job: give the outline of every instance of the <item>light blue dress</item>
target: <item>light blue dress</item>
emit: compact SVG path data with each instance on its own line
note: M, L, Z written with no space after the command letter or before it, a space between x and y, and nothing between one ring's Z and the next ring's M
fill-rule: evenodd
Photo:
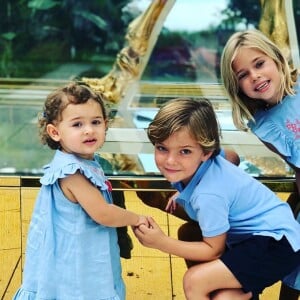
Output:
M44 168L45 172L41 180L42 185L35 206L30 225L27 241L25 263L23 275L23 282L13 299L40 300L125 300L125 286L122 278L120 257L116 229L111 227L104 226L93 221L80 205L72 202L67 199L60 188L58 179L63 178L78 171L85 175L98 188L108 203L113 203L109 189L110 186L98 162L94 160L85 160L71 154L67 154L57 150L51 163Z
M252 132L262 141L272 144L285 159L286 161L299 168L300 168L300 77L295 87L296 93L294 96L287 96L279 103L275 106L267 110L259 110L254 116L255 122L249 121L248 125Z
M299 168L300 168L300 77L295 87L296 93L294 96L286 96L280 103L268 110L259 110L254 116L255 122L251 121L247 124L252 132L261 140L273 145L285 159L286 161ZM286 277L283 281L285 284L295 289L300 290L300 265L297 271ZM300 213L297 217L298 222L300 222Z

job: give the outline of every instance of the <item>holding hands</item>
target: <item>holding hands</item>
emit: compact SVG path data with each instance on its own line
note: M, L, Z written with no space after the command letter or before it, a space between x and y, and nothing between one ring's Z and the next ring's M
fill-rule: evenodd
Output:
M160 249L160 244L161 246L164 242L164 238L167 237L157 224L152 217L147 217L148 225L148 227L146 224L142 224L133 228L133 231L135 235L141 244L144 246L157 249Z
M137 228L141 226L142 225L144 225L146 227L150 227L150 224L148 220L148 217L143 215L139 215L138 220L138 222L133 226L132 227L132 228L134 232L135 228Z

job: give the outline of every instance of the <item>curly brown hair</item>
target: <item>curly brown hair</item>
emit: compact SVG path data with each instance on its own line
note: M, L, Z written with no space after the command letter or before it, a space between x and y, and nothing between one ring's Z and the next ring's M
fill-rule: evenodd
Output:
M51 138L47 132L47 124L54 124L58 122L62 119L62 113L66 107L70 104L81 104L86 103L89 99L93 99L95 101L100 105L103 115L104 119L107 119L107 115L104 102L103 96L95 92L83 83L73 82L57 89L48 95L44 104L43 111L38 121L39 133L42 144L47 144L50 148L55 150L60 148L60 143L55 141Z

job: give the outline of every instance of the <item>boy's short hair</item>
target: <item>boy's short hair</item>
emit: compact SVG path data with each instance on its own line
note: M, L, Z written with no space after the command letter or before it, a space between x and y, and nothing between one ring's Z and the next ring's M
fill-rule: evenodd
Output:
M161 107L154 119L150 124L147 131L148 136L153 145L154 144L162 142L174 133L185 127L200 145L205 153L213 151L215 155L218 154L220 150L220 129L212 104L206 99L177 98L172 100L171 100Z

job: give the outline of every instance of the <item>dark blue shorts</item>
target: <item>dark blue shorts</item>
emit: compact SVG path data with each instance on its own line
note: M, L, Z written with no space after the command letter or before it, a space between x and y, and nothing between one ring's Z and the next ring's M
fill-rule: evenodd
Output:
M282 279L289 274L300 265L300 250L295 253L285 237L278 241L271 237L255 235L250 238L242 242L235 245L231 248L226 250L220 259L230 270L241 284L244 291L247 292L251 291L255 297L258 295L267 287Z

